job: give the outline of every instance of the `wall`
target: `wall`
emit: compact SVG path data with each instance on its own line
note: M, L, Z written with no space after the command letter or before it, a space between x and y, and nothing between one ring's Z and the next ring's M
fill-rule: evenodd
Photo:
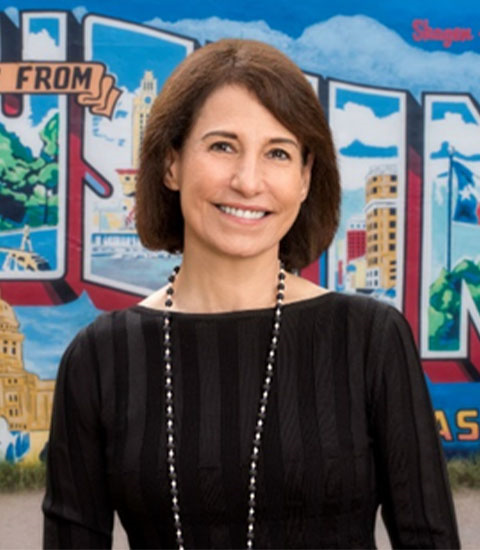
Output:
M138 147L152 101L173 68L197 47L224 36L256 38L277 46L298 63L319 95L334 133L342 175L343 194L342 221L331 249L305 271L303 275L335 290L367 294L392 304L406 314L419 348L446 453L474 453L480 450L480 180L480 81L478 8L470 1L461 13L455 7L426 1L420 9L412 2L393 3L380 7L367 2L360 11L356 3L344 1L327 8L308 0L297 6L281 1L244 5L210 7L190 1L175 5L144 1L117 6L98 0L93 11L70 2L18 2L0 13L0 292L0 460L18 461L40 459L46 440L58 361L72 336L102 311L129 306L164 283L177 258L165 253L150 253L141 247L134 229L135 178L138 165Z

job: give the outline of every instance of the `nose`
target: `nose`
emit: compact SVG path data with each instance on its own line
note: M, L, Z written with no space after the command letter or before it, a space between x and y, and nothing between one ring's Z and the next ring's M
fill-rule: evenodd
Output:
M234 173L232 174L231 183L231 188L246 197L252 197L258 194L263 189L263 175L259 160L255 155L252 154L248 155L243 155L236 164Z

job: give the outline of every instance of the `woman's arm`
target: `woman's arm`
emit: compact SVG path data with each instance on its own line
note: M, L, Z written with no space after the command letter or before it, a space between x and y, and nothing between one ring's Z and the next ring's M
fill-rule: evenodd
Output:
M62 359L57 378L52 420L47 455L47 491L43 502L44 522L44 548L110 548L113 522L113 513L108 493L103 441L100 417L100 394L98 384L98 368L91 329L80 332L67 349Z
M374 331L377 344L370 352L370 360L375 362L376 366L373 408L372 414L378 478L383 518L394 548L459 548L460 544L449 483L430 399L419 357L409 325L403 316L393 308L378 307Z

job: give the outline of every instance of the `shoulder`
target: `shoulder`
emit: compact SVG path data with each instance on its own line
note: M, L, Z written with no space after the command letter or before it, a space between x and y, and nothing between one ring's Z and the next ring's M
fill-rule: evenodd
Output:
M408 323L401 313L391 305L376 299L363 295L332 292L306 302L303 310L297 319L304 319L309 321L318 339L330 341L336 347L354 349L361 352L365 357L374 349L378 350L386 346L390 337L399 332L403 334L403 339L411 339L410 330Z
M137 317L132 307L126 309L109 311L100 313L93 321L86 325L75 334L64 352L62 362L67 361L71 363L84 363L90 359L94 361L96 357L104 351L108 352L112 347L114 342L126 337L130 325L134 324Z
M318 311L326 309L329 315L333 316L339 320L360 326L365 326L371 323L380 323L388 317L398 315L403 316L394 307L386 303L368 296L359 294L350 294L331 291L320 296L316 302Z

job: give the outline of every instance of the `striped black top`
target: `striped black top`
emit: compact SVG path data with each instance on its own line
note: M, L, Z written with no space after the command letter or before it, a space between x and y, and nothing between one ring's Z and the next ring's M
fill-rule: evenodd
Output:
M394 548L458 548L459 544L451 496L425 381L407 321L393 308L372 299L331 293L285 306L280 340L259 465L255 544L257 548L374 548L374 520L380 504ZM45 518L44 546L48 548L110 548L113 512L117 510L133 548L174 548L175 542L167 476L162 331L163 313L139 305L126 310L103 314L75 338L63 357L58 377L48 457L48 485L43 507ZM273 308L217 314L171 313L180 500L186 548L245 548L248 489L248 465L273 316Z

